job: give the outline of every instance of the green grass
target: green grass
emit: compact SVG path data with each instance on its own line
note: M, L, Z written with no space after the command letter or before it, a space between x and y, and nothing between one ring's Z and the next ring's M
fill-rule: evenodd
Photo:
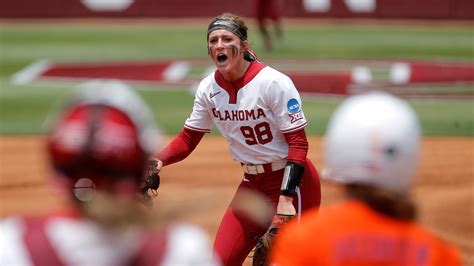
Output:
M292 58L297 57L305 57L309 55L322 58L355 58L360 59L403 58L429 59L474 60L474 38L471 29L454 25L445 27L438 27L431 25L420 25L410 26L401 24L377 26L370 24L350 24L344 23L319 25L317 21L311 25L302 27L290 26L286 34L284 46L277 48L280 56Z
M206 58L205 34L206 22L197 22L191 25L180 24L170 27L170 24L161 24L157 22L144 24L69 24L59 23L18 25L14 24L0 24L0 43L1 47L0 76L9 75L35 60L42 59L67 62L107 60L140 60L162 58ZM257 31L250 29L249 38L255 51L264 58L335 58L356 59L405 58L430 59L474 60L473 35L470 26L455 25L442 27L421 25L416 26L398 25L375 26L371 24L358 24L352 25L347 23L331 24L314 22L304 26L290 24L286 26L285 37L282 44L277 46L275 53L270 54L263 52L260 38Z
M463 100L446 101L430 100L410 100L409 103L414 109L419 117L422 127L424 136L474 136L474 106L472 102ZM304 110L309 123L307 128L307 132L312 135L320 135L324 134L329 117L341 102L341 99L314 99L310 98L303 98Z
M53 113L58 104L68 95L71 90L65 87L38 86L40 87L17 87L7 91L2 89L0 96L0 132L4 135L14 135L18 134L27 135L44 133L46 129L44 125L48 115ZM410 100L409 102L418 114L422 123L424 135L433 136L474 136L474 106L471 101L459 100L440 101L436 100ZM147 87L137 87L137 91L141 94L152 110L156 121L164 133L172 135L179 133L192 108L193 96L187 89L169 91L165 90L151 90ZM308 135L323 135L329 118L332 113L341 102L340 98L320 98L312 96L302 95L305 114L309 123L307 130ZM219 134L214 128L211 134Z
M41 24L0 24L0 134L39 134L44 132L43 125L48 113L76 84L70 83L13 85L10 81L11 75L33 62L42 59L59 62L146 60L188 58L206 58L205 37L206 20L189 25L162 23L80 24L55 23ZM427 23L410 26L394 24L379 26L368 23L320 23L316 21L311 24L286 24L284 41L277 45L273 54L263 52L260 37L252 27L249 33L252 46L262 60L283 58L292 59L317 58L354 59L406 59L474 61L472 24L465 25L457 24L440 26ZM474 107L472 100L409 100L421 118L424 135L437 136L473 136ZM151 86L134 86L144 97L154 111L157 121L166 134L176 134L181 130L184 122L192 108L193 97L186 88L175 90L162 90L163 88ZM343 99L313 97L303 95L304 109L309 122L308 133L312 135L322 135L330 115Z
M437 136L474 136L474 105L473 101L465 101L461 100L457 101L422 100L416 101L412 100L410 102L420 118L424 135Z

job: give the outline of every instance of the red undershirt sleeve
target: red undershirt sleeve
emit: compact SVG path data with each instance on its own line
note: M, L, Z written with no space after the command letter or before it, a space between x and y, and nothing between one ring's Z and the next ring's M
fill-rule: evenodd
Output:
M289 146L288 155L287 160L295 163L301 165L305 165L306 161L307 154L309 147L305 131L306 130L302 129L297 131L283 134Z
M205 133L188 129L184 127L180 134L175 138L168 144L166 145L164 149L159 152L157 156L163 163L163 165L167 165L175 163L180 161L184 159L192 153L192 152L197 146L203 137Z

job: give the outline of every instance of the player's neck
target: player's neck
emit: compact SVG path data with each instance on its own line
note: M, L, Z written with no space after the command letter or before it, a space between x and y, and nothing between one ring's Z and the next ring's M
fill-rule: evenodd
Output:
M241 60L238 64L237 63L233 69L232 67L232 70L222 73L221 71L221 73L223 77L226 81L231 82L235 81L243 77L250 65L250 62L249 62L245 60Z

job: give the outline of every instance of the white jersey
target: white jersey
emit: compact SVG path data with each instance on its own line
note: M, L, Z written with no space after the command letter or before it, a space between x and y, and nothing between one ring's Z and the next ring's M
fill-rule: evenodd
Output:
M299 130L305 127L307 122L302 110L302 106L300 96L293 83L289 77L274 69L257 62L253 62L243 77L232 83L226 82L217 70L202 80L196 92L193 110L190 116L185 123L186 128L203 132L211 132L212 121L227 141L234 160L248 164L262 164L269 163L283 159L288 156L288 144L282 134Z
M163 232L157 233L132 230L118 232L106 229L86 219L65 217L51 217L32 223L21 217L11 217L0 222L0 265L4 266L15 265L67 265L88 266L93 265L112 266L141 264L146 261L145 265L218 265L212 258L212 250L206 233L200 229L191 225L179 224L172 226ZM145 247L144 243L152 243Z

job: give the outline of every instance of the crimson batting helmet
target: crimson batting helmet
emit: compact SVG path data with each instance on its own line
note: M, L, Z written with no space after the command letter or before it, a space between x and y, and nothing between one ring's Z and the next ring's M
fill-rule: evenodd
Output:
M122 83L112 82L93 82L80 87L60 111L51 128L47 138L48 150L53 167L62 178L70 187L75 189L75 196L82 201L88 201L92 196L91 192L78 192L76 189L82 187L92 188L100 190L111 190L115 182L122 181L131 181L132 186L138 187L142 181L148 158L156 151L159 135L150 111L145 103L137 94Z
M325 156L327 167L324 178L343 183L359 183L387 189L399 193L406 193L414 178L418 161L420 146L420 126L415 112L406 102L394 96L380 92L374 92L361 95L353 96L345 101L331 117L325 137Z

